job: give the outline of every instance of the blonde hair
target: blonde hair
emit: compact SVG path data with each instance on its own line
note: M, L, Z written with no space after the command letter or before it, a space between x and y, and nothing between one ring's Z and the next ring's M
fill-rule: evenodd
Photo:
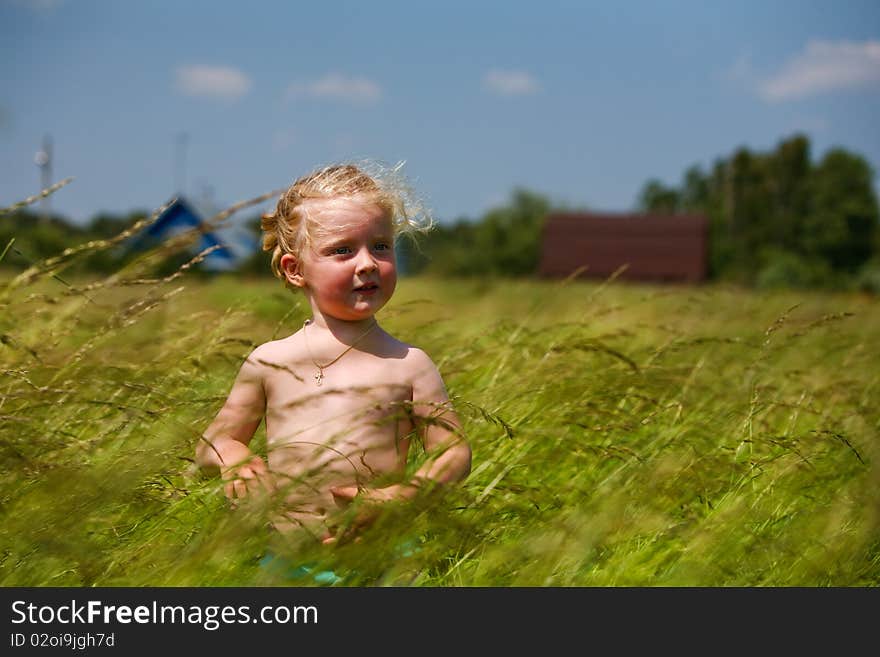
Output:
M330 199L344 197L363 197L384 209L390 218L395 239L401 235L429 231L434 224L429 212L415 194L400 172L403 162L391 167L374 162L332 164L319 168L298 179L281 195L273 212L261 215L262 249L271 253L271 267L273 274L293 289L279 265L283 254L292 254L299 260L304 250L310 246L313 236L323 234L318 220L302 206L308 199Z

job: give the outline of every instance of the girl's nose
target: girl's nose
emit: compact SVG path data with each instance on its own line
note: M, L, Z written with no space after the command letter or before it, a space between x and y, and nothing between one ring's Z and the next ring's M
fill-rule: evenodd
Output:
M362 250L358 257L357 266L357 273L364 273L373 271L377 269L377 263L369 252L368 250Z

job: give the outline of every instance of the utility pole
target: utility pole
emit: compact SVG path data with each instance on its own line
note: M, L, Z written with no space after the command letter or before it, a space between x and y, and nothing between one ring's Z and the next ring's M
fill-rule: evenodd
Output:
M215 188L209 183L202 181L200 184L200 189L201 191L199 203L199 208L206 217L213 217L218 211L215 201Z
M176 196L184 196L186 187L186 151L188 144L188 133L182 132L177 135L175 146L174 185Z
M34 161L41 171L41 184L40 191L47 189L51 186L52 172L52 140L49 134L44 136L42 147L35 155ZM41 199L42 221L48 223L50 212L50 204L49 197L47 196Z

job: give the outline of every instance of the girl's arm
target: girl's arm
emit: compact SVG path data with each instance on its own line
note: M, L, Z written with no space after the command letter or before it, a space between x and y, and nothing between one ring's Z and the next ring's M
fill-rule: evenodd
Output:
M471 465L471 449L462 432L460 421L451 404L441 376L435 365L425 353L419 352L416 362L418 373L413 383L413 413L428 459L414 476L409 497L418 492L418 487L423 484L448 484L462 480L469 474Z
M264 415L266 400L261 372L253 352L241 367L225 403L203 434L196 449L196 463L201 470L210 475L220 474L226 482L224 489L230 499L244 497L255 484L266 487L268 474L265 461L253 453L248 446Z
M430 488L437 485L450 484L462 480L469 474L471 465L471 449L463 435L459 419L453 409L440 373L428 356L418 349L413 351L413 414L416 427L420 432L428 458L409 482L372 489L359 489L355 486L335 487L330 489L338 505L343 508L353 501L356 497L365 501L380 503L413 499L422 488ZM354 525L367 525L378 512L378 506L364 509Z

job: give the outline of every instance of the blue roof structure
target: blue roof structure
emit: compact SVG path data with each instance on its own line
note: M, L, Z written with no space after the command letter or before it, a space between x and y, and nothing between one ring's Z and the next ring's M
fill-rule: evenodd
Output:
M179 196L144 232L133 248L140 249L147 248L181 233L195 230L200 233L198 241L192 248L194 254L214 246L220 247L207 255L201 265L205 269L219 271L234 269L238 259L229 247L214 230L210 228L191 205Z

